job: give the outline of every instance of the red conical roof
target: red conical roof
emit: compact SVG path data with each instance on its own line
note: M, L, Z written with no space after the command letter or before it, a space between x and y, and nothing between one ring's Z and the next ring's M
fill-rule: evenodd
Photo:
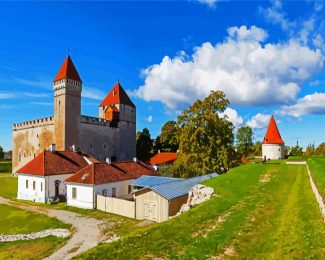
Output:
M135 108L135 106L128 96L124 89L122 87L120 83L118 83L120 82L116 83L114 87L100 104L99 107L108 106L118 104L122 104L130 106Z
M273 116L271 116L271 117L267 131L263 141L262 144L284 144L284 142L282 139L279 131L275 120Z
M64 79L71 79L80 82L82 82L70 56L68 55L64 61L64 62L56 76L54 80L54 82L57 81Z

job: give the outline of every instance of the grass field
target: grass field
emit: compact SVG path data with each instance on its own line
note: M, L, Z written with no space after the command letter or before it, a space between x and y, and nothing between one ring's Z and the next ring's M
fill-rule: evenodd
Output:
M77 258L99 259L108 258L131 259L160 257L165 258L189 258L200 259L212 257L234 257L250 259L271 259L314 258L319 259L325 257L325 226L322 221L318 206L311 190L305 166L301 165L286 165L280 161L264 164L248 164L232 170L226 174L208 181L207 185L213 187L217 195L207 202L198 206L186 213L167 222L158 224L138 234L111 244L102 244Z
M18 178L17 177L13 177L10 176L6 177L1 177L0 180L0 196L10 199L16 199L17 195Z
M4 234L9 235L7 234L28 233L35 232L51 228L70 228L70 225L65 224L61 222L54 218L51 218L41 214L34 213L27 211L14 207L0 204L0 234Z
M321 195L322 195L323 199L325 199L325 157L310 157L307 162L313 178Z
M4 243L0 243L0 259L6 260L11 259L42 259L50 255L57 249L63 245L67 240L67 238L58 238L51 236L47 237L28 241L21 241Z
M12 165L11 161L10 161L4 160L6 161L0 161L0 174L11 174L12 172Z

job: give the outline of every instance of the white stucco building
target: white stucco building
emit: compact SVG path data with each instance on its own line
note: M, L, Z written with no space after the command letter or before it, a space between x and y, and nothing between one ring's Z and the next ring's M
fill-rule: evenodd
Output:
M151 167L141 162L133 161L127 162L105 162L92 164L82 169L72 176L66 179L67 193L66 197L67 199L67 205L81 208L92 209L96 208L96 195L100 195L108 197L118 197L129 194L132 190L131 189L130 183L141 176L146 175L158 175L158 172Z
M282 139L279 131L277 125L273 116L271 116L267 131L262 143L262 156L264 160L283 159L284 157L284 142Z
M50 151L45 151L41 153L23 167L17 171L18 179L18 184L17 199L26 200L45 203L50 196L60 196L64 197L66 194L66 190L65 179L71 176L79 170L90 164L94 159L80 152L70 151L56 151L53 146Z

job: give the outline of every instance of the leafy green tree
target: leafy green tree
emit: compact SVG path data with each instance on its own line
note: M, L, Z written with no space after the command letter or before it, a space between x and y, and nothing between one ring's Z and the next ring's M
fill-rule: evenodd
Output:
M317 155L321 155L325 156L325 143L322 143L316 148L315 153Z
M297 143L297 145L291 148L290 155L293 156L302 156L303 153L302 148L303 147L300 147Z
M175 152L178 150L179 146L179 131L178 127L177 122L173 121L167 121L163 126L161 130L160 141L161 147L163 151L170 152Z
M147 161L148 161L151 156L152 144L152 142L149 130L146 128L144 128L142 132L138 131L136 135L136 149L137 157L138 159L146 162Z
M253 144L252 138L253 140L253 131L251 127L247 126L242 126L237 129L236 138L236 144L237 152L242 156L248 157L251 153Z
M2 146L0 146L0 159L4 159L4 156L5 154Z
M179 137L180 142L178 155L173 167L173 175L179 177L190 177L214 172L223 173L227 171L232 167L238 164L238 158L233 145L234 141L233 124L224 117L221 117L219 114L225 111L230 102L222 91L211 91L211 94L203 100L198 100L178 117Z
M307 146L305 153L304 151L304 155L306 156L310 156L314 154L315 153L315 149L314 145L310 144Z
M257 141L254 145L253 143L252 150L252 155L257 156L262 156L262 145L260 141Z

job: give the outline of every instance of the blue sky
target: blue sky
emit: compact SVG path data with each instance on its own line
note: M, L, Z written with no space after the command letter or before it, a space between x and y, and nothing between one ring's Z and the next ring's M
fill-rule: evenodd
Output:
M323 3L310 1L230 1L194 0L188 1L95 2L0 2L0 144L7 150L11 149L11 130L14 123L53 115L53 102L52 81L66 56L68 49L83 81L82 114L97 116L98 105L118 79L131 96L137 107L137 130L148 127L153 137L159 134L162 124L168 120L177 118L178 113L197 98L203 98L213 89L224 90L232 103L226 113L236 126L248 124L253 127L256 140L262 140L270 114L275 115L283 138L288 145L294 145L297 140L304 146L311 142L317 145L325 139L325 98L324 43L325 31Z

